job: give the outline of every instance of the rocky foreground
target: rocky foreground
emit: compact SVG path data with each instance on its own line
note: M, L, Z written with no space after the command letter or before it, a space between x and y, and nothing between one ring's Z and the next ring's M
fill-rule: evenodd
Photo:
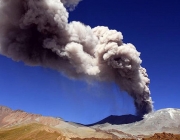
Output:
M143 120L134 123L126 124L123 123L123 118L126 122L132 120L132 116L127 120L128 116L123 117L113 116L108 117L103 119L103 123L92 125L86 126L70 122L67 122L60 118L46 117L39 115L35 114L31 114L20 110L12 110L9 108L0 105L0 140L33 140L31 139L38 140L122 140L120 139L129 140L156 140L160 139L175 140L180 140L180 109L166 109L160 110L150 114L146 115ZM117 124L116 122L120 123L122 124ZM121 121L118 120L121 119Z

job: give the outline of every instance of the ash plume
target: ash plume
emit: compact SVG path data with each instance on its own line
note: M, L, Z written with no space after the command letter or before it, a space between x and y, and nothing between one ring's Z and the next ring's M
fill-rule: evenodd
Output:
M136 50L135 46L130 43L126 44L122 42L123 37L121 33L115 30L111 30L107 27L102 26L98 26L94 28L87 26L82 23L74 21L68 24L68 13L65 7L69 7L70 6L75 7L80 0L24 0L0 0L0 54L4 55L16 61L22 61L28 65L33 66L39 66L48 67L59 71L70 77L76 78L91 79L102 81L112 81L117 83L122 91L126 91L134 100L137 115L141 116L152 111L153 107L150 95L150 91L148 86L150 82L145 68L141 67L140 53Z

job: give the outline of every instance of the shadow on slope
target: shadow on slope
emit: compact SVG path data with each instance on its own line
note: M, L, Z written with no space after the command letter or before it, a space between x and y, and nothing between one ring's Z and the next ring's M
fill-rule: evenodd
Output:
M133 123L139 121L140 121L144 118L141 117L129 114L130 115L124 115L120 116L112 115L101 120L95 123L91 124L84 125L87 126L91 126L95 125L108 123L114 125L126 124Z

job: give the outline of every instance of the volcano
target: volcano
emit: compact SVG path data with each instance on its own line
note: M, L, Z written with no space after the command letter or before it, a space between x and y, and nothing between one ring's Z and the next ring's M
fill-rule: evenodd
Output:
M99 124L103 124L107 123L113 125L127 124L132 123L139 121L140 121L144 118L130 114L128 115L117 116L115 115L111 115L95 123L86 125L87 126L91 126Z

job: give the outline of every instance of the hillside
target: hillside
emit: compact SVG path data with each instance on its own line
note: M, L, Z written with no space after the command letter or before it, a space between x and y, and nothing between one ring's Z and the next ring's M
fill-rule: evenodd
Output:
M0 140L55 140L57 139L62 140L66 138L61 134L58 132L54 130L49 127L45 126L46 125L31 123L33 124L23 125L22 125L6 129L0 129Z
M69 122L65 122L65 121L59 118L47 117L40 115L29 113L25 112L21 110L11 110L11 109L7 107L1 106L0 109L0 116L1 114L0 123L0 127L3 131L4 133L4 129L8 129L7 133L14 134L9 132L12 132L17 131L23 129L22 127L27 127L28 125L28 128L34 126L34 124L42 125L48 127L54 131L58 131L57 132L62 134L66 139L75 138L91 138L92 136L96 138L112 138L113 136L113 134L108 133L104 131L98 131L95 129L78 124ZM33 130L34 133L34 131L39 134L39 126L38 129ZM15 130L14 128L15 126Z

